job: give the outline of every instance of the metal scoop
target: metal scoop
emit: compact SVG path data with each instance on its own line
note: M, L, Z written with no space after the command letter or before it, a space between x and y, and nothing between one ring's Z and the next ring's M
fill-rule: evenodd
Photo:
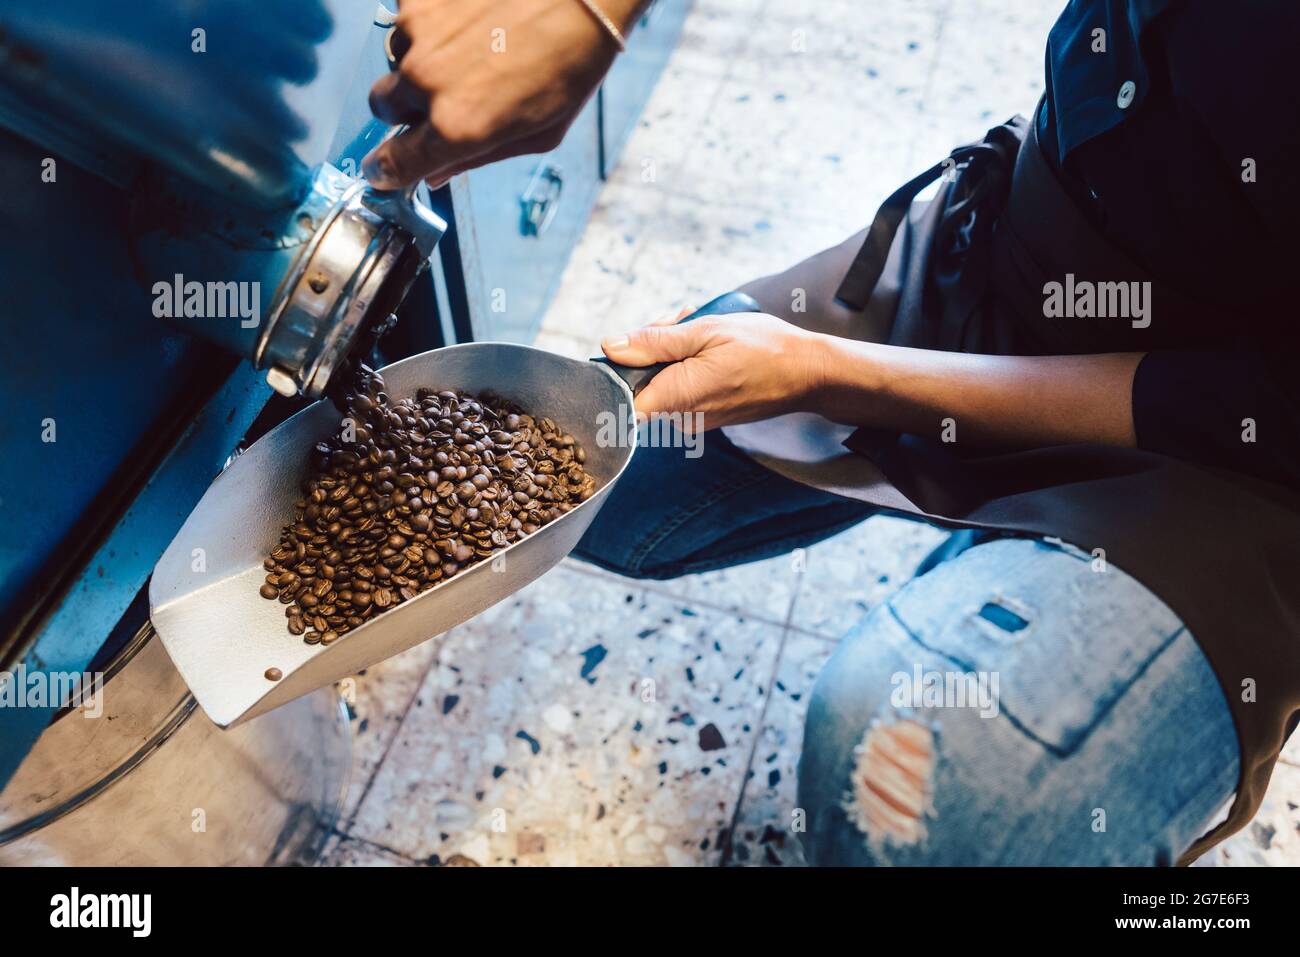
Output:
M471 343L434 350L396 362L381 370L390 395L399 400L423 387L499 393L535 415L550 417L574 436L587 452L586 469L599 483L591 499L480 563L364 623L329 646L307 644L287 631L283 605L258 595L265 573L262 562L277 543L282 525L292 518L315 443L337 431L339 412L327 402L319 402L280 424L245 451L214 481L154 568L149 593L152 622L170 657L205 712L220 727L230 727L390 657L471 618L539 577L571 552L633 456L634 442L600 442L597 435L634 435L634 395L662 366L629 369L604 360L578 361L530 347L503 343ZM704 315L761 311L749 296L733 293L711 301L684 321ZM266 677L277 668L279 680Z

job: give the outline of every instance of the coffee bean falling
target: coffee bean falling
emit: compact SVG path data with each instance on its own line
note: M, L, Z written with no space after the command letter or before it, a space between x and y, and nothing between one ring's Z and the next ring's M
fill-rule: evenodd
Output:
M499 396L420 389L415 397L393 402L385 392L382 375L362 365L351 390L342 400L347 415L337 436L314 446L311 470L291 523L284 526L278 543L264 563L267 573L259 594L284 604L288 630L308 644L329 645L352 629L487 558L575 507L595 493L595 479L584 471L585 451L549 418L535 419Z

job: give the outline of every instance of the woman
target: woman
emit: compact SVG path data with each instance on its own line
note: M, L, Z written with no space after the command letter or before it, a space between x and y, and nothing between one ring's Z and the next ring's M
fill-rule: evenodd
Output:
M1029 120L1015 118L897 191L866 231L786 272L747 285L761 312L648 327L605 342L608 357L628 365L672 362L637 397L638 412L698 412L712 432L698 459L664 447L640 453L578 549L581 557L628 575L667 577L763 558L812 543L882 510L965 529L845 640L819 679L809 709L796 818L812 863L1169 863L1188 860L1250 820L1299 709L1300 438L1288 227L1299 207L1300 94L1279 81L1295 58L1300 17L1285 0L1255 0L1225 8L1180 1L1073 0L1048 37L1045 95ZM521 3L456 4L456 32L441 2L403 5L411 52L373 99L381 117L425 121L372 158L371 177L385 186L427 175L433 182L478 163L551 144L606 67L636 4L530 3L530 28L569 38L561 58L487 67L460 38L519 12ZM937 199L914 204L917 191L941 178ZM953 695L974 688L978 707Z

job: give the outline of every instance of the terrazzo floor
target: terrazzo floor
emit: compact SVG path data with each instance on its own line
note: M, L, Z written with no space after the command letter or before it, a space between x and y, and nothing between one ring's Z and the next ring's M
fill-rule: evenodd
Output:
M943 535L931 527L878 517L797 555L667 582L634 582L570 561L477 618L346 683L356 730L355 773L345 812L325 857L327 865L770 865L802 863L788 826L808 691L843 630L904 580ZM1022 0L696 0L679 45L575 250L536 344L577 358L593 354L601 337L779 269L860 229L892 187L1013 113L1031 111L1042 87L1042 46L1058 4ZM1300 864L1300 745L1293 744L1254 823L1203 864Z

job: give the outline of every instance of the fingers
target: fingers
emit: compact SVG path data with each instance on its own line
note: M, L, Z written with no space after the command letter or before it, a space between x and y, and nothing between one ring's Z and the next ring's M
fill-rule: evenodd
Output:
M430 122L420 122L398 136L381 143L362 162L363 175L377 189L395 189L423 179L434 189L458 173L514 156L552 151L561 142L572 116L565 116L557 123L498 145L447 140ZM381 108L389 108L387 99ZM398 121L380 116L388 122Z
M428 186L435 189L454 176L472 169L519 155L548 152L558 146L568 126L562 123L528 136L508 142L503 145L458 162L446 163L437 163L436 168L425 175Z
M399 73L393 72L381 76L371 87L369 102L372 113L380 120L391 125L406 123L416 123L427 114L429 100L426 94Z
M377 189L395 189L403 187L426 177L432 169L455 152L438 134L429 122L424 121L397 136L383 142L366 156L362 164L363 175Z
M681 366L674 365L666 368L653 378L634 399L636 413L652 416L668 413L682 413L686 415L682 427L690 431L695 423L695 401L689 397L687 370Z
M701 320L683 325L647 326L629 333L604 340L601 345L604 352L613 361L630 366L644 366L659 362L677 361L696 354L703 346L711 330L711 325Z
M461 171L518 154L547 151L558 144L566 128L595 90L615 55L602 28L582 5L554 0L542 3L524 0L407 0L387 41L396 75L382 78L371 87L371 107L376 116L390 124L409 123L411 130L378 146L363 162L364 175L376 188L397 189L421 180L439 183ZM512 39L510 57L493 55L503 51L507 29Z

